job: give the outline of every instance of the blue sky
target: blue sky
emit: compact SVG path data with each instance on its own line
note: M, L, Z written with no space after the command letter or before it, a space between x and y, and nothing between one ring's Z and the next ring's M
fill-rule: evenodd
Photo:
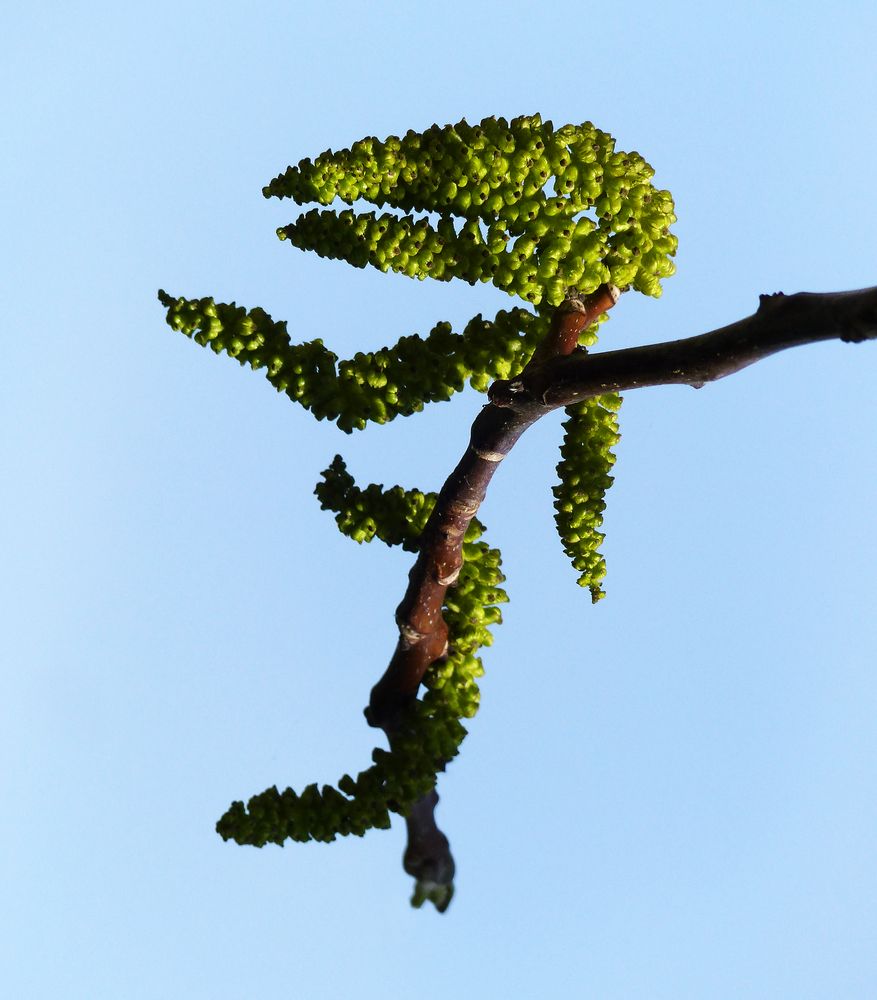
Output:
M222 843L212 825L229 803L273 784L301 786L365 766L375 739L360 712L389 655L409 557L343 540L312 495L313 483L337 451L359 480L436 489L458 457L482 399L471 391L415 417L349 437L294 407L259 378L166 328L155 290L264 306L302 340L319 336L341 356L511 303L501 292L356 270L281 246L273 233L295 209L261 197L261 186L292 161L357 140L460 119L539 112L557 123L590 120L648 159L677 200L678 272L659 301L626 295L604 332L603 346L617 347L696 334L752 313L760 292L857 288L875 283L874 5L727 5L447 4L226 5L158 2L147 4L31 4L3 14L0 98L6 151L0 165L6 243L0 498L2 714L0 967L11 998L380 997L393 990L429 997L871 998L877 988L877 736L874 495L877 484L873 345L824 344L786 353L699 392L677 386L628 394L606 522L607 599L593 608L562 555L550 515L560 420L546 419L523 438L496 478L482 513L491 543L502 548L511 602L485 661L481 711L441 784L440 816L458 858L458 894L446 915L408 909L403 823L360 840L259 851Z

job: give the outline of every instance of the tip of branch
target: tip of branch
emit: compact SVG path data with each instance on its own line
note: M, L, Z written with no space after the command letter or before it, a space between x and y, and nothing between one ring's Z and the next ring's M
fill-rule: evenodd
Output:
M558 309L562 311L573 311L585 314L590 322L601 314L613 308L619 300L622 293L620 288L613 284L607 283L600 286L591 293L583 294L571 289Z
M415 884L414 890L411 900L412 907L419 908L427 901L432 902L439 913L444 913L450 904L454 891L453 883L447 885L419 879Z

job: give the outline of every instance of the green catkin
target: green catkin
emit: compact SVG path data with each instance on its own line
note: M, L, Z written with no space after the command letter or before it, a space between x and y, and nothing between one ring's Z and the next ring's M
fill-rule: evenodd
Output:
M369 421L381 423L418 412L428 403L448 400L467 383L484 392L493 379L509 377L523 367L547 329L548 319L519 308L498 312L492 320L476 315L460 333L454 333L448 323L438 323L424 339L417 335L402 337L396 344L342 361L318 340L292 346L285 322L276 322L262 309L247 310L234 304L217 303L211 298L188 300L160 292L158 297L167 310L167 324L217 353L226 353L254 369L264 369L266 378L274 387L311 411L319 419L335 420L342 430L363 429Z
M280 238L319 255L422 279L488 282L529 304L486 319L477 314L459 334L440 322L425 336L404 336L393 345L341 360L319 340L292 345L285 325L263 311L202 299L187 300L159 292L169 325L197 342L264 373L276 390L347 432L420 411L427 403L447 400L467 383L479 391L521 372L546 333L555 307L571 292L588 294L604 282L659 297L662 279L673 274L677 241L670 228L676 219L671 195L652 186L653 170L638 153L617 151L612 137L587 123L557 127L537 115L442 126L381 140L371 137L291 166L262 189L266 197L290 198L300 206L317 205L277 231ZM387 749L375 748L370 767L331 786L278 790L276 786L231 807L216 824L221 837L256 846L287 841L324 841L390 826L390 812L406 815L415 801L430 791L467 734L462 721L478 709L479 648L492 643L490 628L501 620L499 605L506 601L499 552L479 539L484 527L473 518L463 544L463 564L457 583L447 591L443 613L449 628L449 656L426 671L423 696L412 703ZM620 398L612 393L568 408L555 492L556 524L565 550L595 602L603 596L604 560L599 551L605 491L611 486ZM414 552L435 503L435 494L374 485L359 489L338 456L315 489L322 507L335 513L339 530L360 543L375 538ZM448 887L417 883L413 904L430 899L442 910L449 900ZM599 323L595 321L578 338L582 348L595 344ZM365 201L380 211L359 210ZM329 208L337 200L350 208Z
M277 232L296 246L361 267L368 265L422 279L492 281L496 286L531 303L558 304L570 288L585 294L607 281L651 295L661 295L661 279L672 274L677 241L668 229L676 219L670 194L651 185L653 170L638 153L616 151L613 138L588 122L556 128L536 114L511 120L489 118L472 127L465 121L381 141L371 137L339 151L328 151L289 167L262 190L266 197L292 198L298 205L366 202L402 211L405 215L310 210ZM590 239L570 238L568 230L577 229L580 238L586 228L593 230ZM412 213L437 214L436 224Z
M556 526L565 552L580 575L577 582L590 591L594 603L605 595L601 585L606 573L605 561L598 548L605 537L600 530L605 503L604 496L614 479L609 473L615 461L612 449L619 439L617 412L622 398L614 393L590 399L567 408L560 462L557 467L559 483L553 488Z
M390 811L405 815L415 801L434 788L436 776L457 753L467 731L460 720L476 715L479 697L477 679L484 673L477 651L492 641L488 628L502 619L497 605L506 601L499 552L479 540L484 527L473 518L463 545L464 561L457 586L449 590L443 614L450 630L448 659L431 667L424 679L425 695L413 703L389 750L377 748L373 753L373 765L354 778L345 774L336 787L310 785L299 794L288 788L281 792L274 786L244 802L234 802L216 825L222 838L256 846L286 841L333 841L337 835L362 835L369 829L390 827ZM315 490L323 508L334 511L340 531L359 542L376 538L413 550L435 504L436 495L374 485L358 489L338 455Z

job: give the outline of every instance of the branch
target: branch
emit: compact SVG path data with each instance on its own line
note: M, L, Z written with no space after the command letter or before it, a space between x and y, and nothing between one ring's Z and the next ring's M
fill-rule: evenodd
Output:
M441 613L447 590L458 578L462 565L462 546L469 524L482 503L495 470L523 432L548 409L542 404L523 401L513 407L485 406L472 425L469 447L442 489L422 536L419 555L409 575L409 585L395 615L400 639L386 672L373 689L365 714L370 725L384 729L391 744L405 709L415 697L425 672L436 661L446 657L448 649L448 628ZM408 842L404 858L404 869L418 880L412 902L419 906L428 897L442 913L451 902L455 866L447 837L438 829L433 815L438 799L435 790L414 804L406 819ZM544 341L533 355L537 361L573 352L580 332L618 301L619 293L615 286L602 286L590 296L568 298L556 309Z
M494 382L489 395L494 405L517 407L517 397L541 401L549 411L603 393L665 384L687 384L696 388L732 374L781 350L832 339L855 343L877 337L877 286L859 290L834 293L809 293L761 295L759 308L752 316L715 331L677 341L591 355L578 351L569 356L550 359L508 383Z
M468 526L480 506L496 469L521 435L533 422L550 410L540 401L523 397L506 406L487 404L472 424L469 447L443 487L422 536L419 555L409 575L409 586L395 614L400 636L393 658L383 677L373 688L366 716L370 724L384 729L390 736L397 727L401 713L414 698L429 665L446 655L448 630L441 613L447 589L457 580L462 564L462 545ZM550 359L573 352L580 332L618 301L618 290L605 284L587 298L568 298L555 311L546 339L533 356L540 371L539 358ZM524 373L533 365L532 359Z
M618 302L618 290L605 284L588 297L564 300L554 314L548 335L517 379L494 381L488 394L490 401L474 420L468 448L441 491L422 537L419 555L409 575L409 585L395 615L400 637L388 668L372 690L366 717L371 725L382 728L391 740L405 707L415 698L422 679L431 664L447 656L448 629L441 614L447 589L457 580L462 564L462 545L467 527L482 502L495 470L524 431L542 416L558 408L610 392L663 384L687 384L698 388L785 349L829 339L856 342L877 338L877 287L847 292L761 295L759 308L752 316L715 331L677 341L592 355L576 347L580 330ZM409 844L405 856L405 870L419 879L414 901L427 898L440 887L441 910L450 902L454 866L447 839L435 825L434 809L439 797L433 791L415 804L407 818Z

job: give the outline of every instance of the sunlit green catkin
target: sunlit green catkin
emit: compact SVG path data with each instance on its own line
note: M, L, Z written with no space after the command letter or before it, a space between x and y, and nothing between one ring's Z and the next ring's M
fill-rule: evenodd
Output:
M274 786L244 802L235 802L217 823L217 830L224 839L260 847L268 843L282 844L286 839L330 841L341 835L363 835L368 829L389 827L391 811L405 815L413 803L434 788L436 776L456 754L467 732L460 719L474 717L479 699L477 679L484 672L476 651L491 641L489 627L502 619L497 605L506 601L499 552L479 540L484 527L473 519L464 542L464 563L456 586L450 589L443 613L449 628L449 656L426 672L424 697L414 702L393 737L390 750L374 749L372 765L354 778L345 774L336 787L311 785L298 794L289 788L281 792ZM315 490L323 508L334 511L340 530L357 541L370 541L375 537L413 550L435 504L435 495L396 487L386 490L375 484L359 489L338 455Z
M192 299L176 298L163 291L158 296L167 311L167 324L198 342L235 358L240 364L264 370L266 378L277 389L313 412L318 419L332 419L345 431L364 428L368 422L384 423L399 415L409 415L422 410L425 404L449 399L468 382L483 392L494 378L507 378L523 367L547 329L548 319L523 309L500 310L492 320L476 315L459 334L452 331L449 323L439 323L424 337L409 335L391 345L341 361L318 340L292 345L284 322L276 322L262 309L247 310L235 304L217 303L212 298Z
M606 572L605 562L599 548L605 536L600 530L605 505L604 496L614 479L609 473L615 461L612 449L619 439L617 412L621 402L621 397L614 393L590 399L567 408L560 462L557 467L559 483L553 488L556 526L565 552L579 573L578 584L589 588L594 603L604 596L601 584Z
M262 189L267 197L290 197L300 205L369 202L410 213L431 213L433 217L311 210L277 232L297 246L362 267L368 265L421 279L486 281L530 303L558 304L570 288L586 294L605 281L659 296L661 279L672 274L676 240L668 230L675 220L670 193L652 187L653 170L639 153L616 151L612 137L588 123L558 127L534 114L511 120L489 118L473 126L464 121L382 140L369 137L344 150L328 151L290 167Z

